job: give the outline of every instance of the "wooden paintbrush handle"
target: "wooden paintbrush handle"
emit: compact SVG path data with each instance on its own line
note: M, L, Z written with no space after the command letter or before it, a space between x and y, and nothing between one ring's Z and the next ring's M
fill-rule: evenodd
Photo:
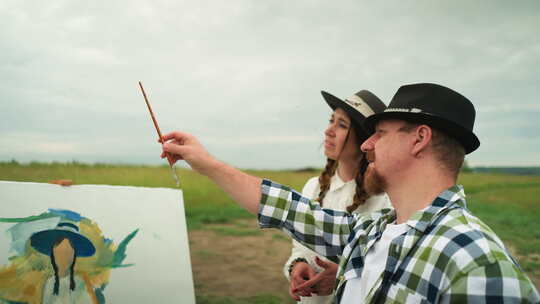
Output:
M154 125L162 145L164 144L164 141L161 132L154 114L142 84L139 80L139 85L149 111ZM172 157L169 153L166 153L168 162L171 167L174 165L174 161Z

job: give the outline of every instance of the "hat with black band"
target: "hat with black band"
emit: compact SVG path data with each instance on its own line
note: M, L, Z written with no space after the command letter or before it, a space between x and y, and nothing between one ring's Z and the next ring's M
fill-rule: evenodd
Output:
M367 118L364 122L364 127L373 134L375 125L379 121L385 119L396 119L428 125L443 132L461 143L465 149L466 154L471 153L479 147L480 141L473 132L473 128L475 119L475 109L473 105L467 98L455 91L446 87L437 84L429 83L420 83L401 86L392 99L387 109L380 113L375 114Z
M366 118L377 113L384 111L386 105L374 94L367 90L362 90L343 100L325 91L320 91L323 97L330 107L335 111L337 107L343 109L348 115L353 123L363 130L363 125ZM365 129L363 134L358 134L360 138L366 138L369 136Z
M96 249L90 240L79 232L78 223L65 220L59 222L56 228L37 232L31 235L30 240L30 245L36 250L46 255L51 255L55 241L61 238L65 238L69 239L77 257L88 257L94 255Z

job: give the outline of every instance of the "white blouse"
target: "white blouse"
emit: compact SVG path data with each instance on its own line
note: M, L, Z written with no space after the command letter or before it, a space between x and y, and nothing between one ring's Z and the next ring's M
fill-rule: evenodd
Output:
M44 287L42 303L47 304L90 304L93 302L91 298L86 289L86 285L84 281L77 276L74 277L75 283L75 290L70 290L70 276L65 276L59 279L59 295L53 295L54 285L55 280L54 277L50 277L47 281Z
M354 195L356 191L356 183L354 179L345 183L336 172L331 179L330 187L323 200L323 208L345 211L348 206L352 204ZM289 268L291 263L298 258L305 258L310 266L318 272L324 270L316 264L315 259L316 256L323 260L328 260L324 257L317 254L308 248L304 246L295 240L292 240L293 245L291 255L283 267L284 276L290 281ZM386 194L385 194L370 197L367 201L356 209L353 213L370 213L385 208L391 208L390 200ZM312 177L305 185L302 191L302 195L313 200L318 197L320 190L320 186L318 181L318 177ZM310 297L301 297L300 303L322 304L332 302L333 296L318 296L314 295Z

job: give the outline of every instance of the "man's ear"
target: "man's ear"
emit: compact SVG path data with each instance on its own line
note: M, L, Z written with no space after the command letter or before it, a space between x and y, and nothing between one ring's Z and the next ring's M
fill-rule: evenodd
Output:
M419 155L422 151L426 150L432 138L432 128L426 125L419 125L414 132L414 139L413 146L411 152L414 156L419 156Z

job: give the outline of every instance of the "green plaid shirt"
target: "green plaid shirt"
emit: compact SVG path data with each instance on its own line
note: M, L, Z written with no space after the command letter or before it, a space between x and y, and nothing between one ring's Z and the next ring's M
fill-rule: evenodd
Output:
M490 228L467 210L462 186L454 186L439 195L430 206L417 212L407 221L408 231L392 241L385 269L365 300L358 299L358 303L540 303L540 296L531 282L505 248L502 242ZM262 195L258 217L261 228L279 228L319 254L329 257L340 257L340 265L337 277L335 295L338 304L348 279L362 277L365 256L380 238L387 224L396 221L394 209L384 209L367 216L353 215L343 212L324 209L290 188L264 179L261 185Z

